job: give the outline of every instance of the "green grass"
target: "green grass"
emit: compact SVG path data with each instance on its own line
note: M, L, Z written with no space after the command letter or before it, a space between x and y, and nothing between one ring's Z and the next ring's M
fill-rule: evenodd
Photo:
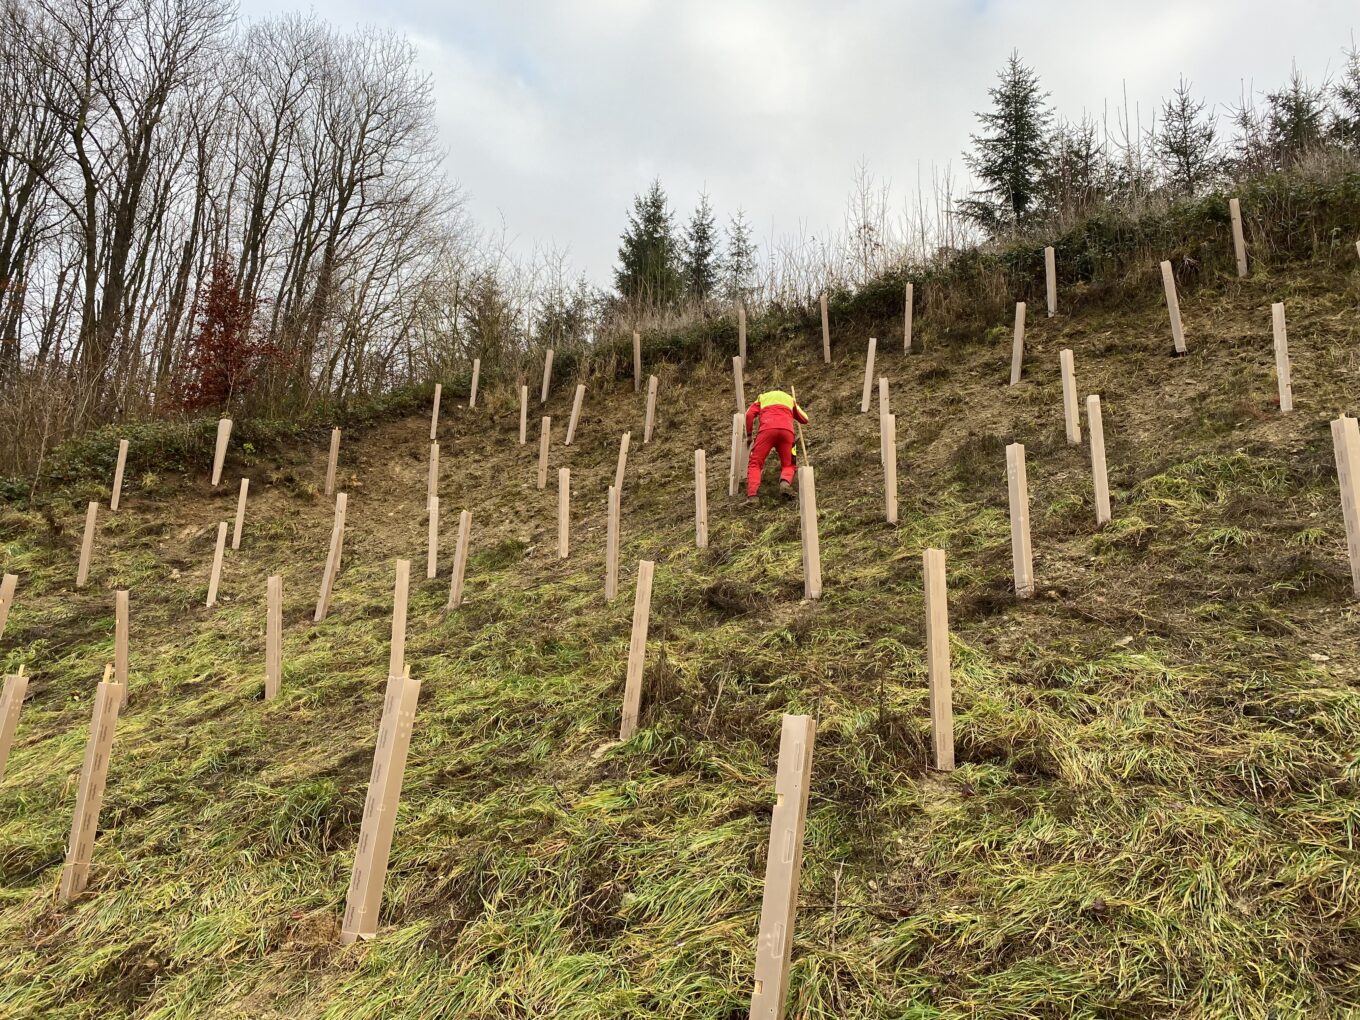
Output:
M517 409L444 412L441 577L424 581L424 413L345 433L350 527L330 618L311 623L333 506L313 485L324 471L325 439L233 461L219 493L206 488L206 462L163 468L102 523L91 587L72 590L82 508L70 489L31 509L0 509L0 557L22 580L0 656L35 676L0 799L0 1015L21 1018L733 1018L746 1016L781 712L812 712L819 722L788 1014L800 1018L1315 1018L1360 1015L1360 700L1356 624L1326 423L1354 390L1357 280L1305 265L1184 300L1190 357L1169 360L1163 311L1099 306L1031 325L1024 383L1004 387L1010 339L909 357L879 344L901 436L901 525L883 524L875 414L857 414L864 336L836 336L836 368L822 371L817 337L751 351L751 386L780 366L812 412L825 598L803 603L796 514L773 501L745 512L724 495L730 393L722 350L696 365L663 366L658 440L629 454L620 598L603 602L604 507L620 431L640 432L642 402L626 383L592 381L577 444L552 456L573 469L573 558L556 560L555 492L532 487L537 445L517 445ZM422 686L377 940L349 948L337 942L386 678L394 558L415 561L406 657ZM119 726L89 894L67 909L54 902L95 681L112 656L112 586L133 590L132 704ZM930 769L920 552L931 545L948 551L957 771ZM1097 529L1084 449L1064 442L1056 351L1074 348L1081 389L1103 394L1115 520ZM1206 414L1245 400L1234 379L1270 389L1269 301L1281 291L1312 295L1289 310L1297 413ZM658 561L640 733L616 745L637 558ZM1003 447L1027 443L1038 594L1022 603L1012 597ZM202 609L215 522L231 517L237 471L254 473L244 549L228 556L220 606ZM285 668L280 698L262 701L264 580L285 576ZM465 607L444 613L457 510L475 514ZM711 549L693 549L690 455L701 444L709 452ZM562 379L548 411L564 419L572 388Z

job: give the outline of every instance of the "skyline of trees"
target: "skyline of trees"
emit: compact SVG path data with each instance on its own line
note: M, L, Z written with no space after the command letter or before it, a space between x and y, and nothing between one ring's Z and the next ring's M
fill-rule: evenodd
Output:
M336 32L314 16L283 16L236 31L231 5L221 0L3 0L3 71L0 77L0 271L5 297L0 323L0 388L12 381L21 361L67 387L76 423L149 398L167 407L213 267L226 260L241 307L250 310L245 329L260 332L279 353L249 388L275 406L306 401L322 389L343 395L389 382L393 356L412 338L421 304L446 258L465 236L456 189L444 180L433 122L433 97L408 40L385 31Z

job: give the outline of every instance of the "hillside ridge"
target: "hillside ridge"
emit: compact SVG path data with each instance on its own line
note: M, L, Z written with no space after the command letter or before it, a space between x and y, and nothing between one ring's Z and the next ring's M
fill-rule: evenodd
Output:
M899 441L899 525L884 522L876 410L859 413L867 334L838 330L829 370L812 335L749 346L747 399L776 380L794 383L812 419L824 597L803 600L797 514L771 491L751 510L726 496L732 352L660 365L656 439L641 443L645 388L592 369L576 444L562 447L576 377L558 374L546 408L553 423L549 486L536 489L538 388L531 374L528 443L519 445L517 394L492 386L472 411L448 388L440 420L440 576L424 580L428 413L380 421L343 439L339 486L349 497L344 565L327 620L311 623L334 505L320 493L326 446L302 442L274 456L235 446L218 490L198 470L129 475L119 512L102 511L90 586L73 588L85 501L108 491L80 481L46 508L0 511L0 567L21 577L2 645L6 673L25 663L32 678L0 796L0 941L12 963L0 1003L14 1017L740 1017L747 1008L781 713L814 714L818 730L788 1015L800 1017L1339 1016L1360 1008L1354 827L1360 808L1360 651L1327 420L1354 409L1360 272L1302 261L1209 282L1181 298L1189 354L1173 359L1165 308L1154 291L1095 296L1049 320L1031 308L1022 382L1009 387L1011 323L912 355L880 335L875 374L889 378ZM377 940L341 949L337 935L383 694L395 559L413 561L406 658L422 685ZM111 655L114 587L132 591L131 702L119 721L89 893L67 909L54 900L95 683ZM927 546L947 551L958 770L931 769L920 558ZM1086 447L1065 442L1057 359L1073 349L1080 395L1101 394L1114 520L1097 528ZM637 560L657 562L640 733L616 744ZM1012 591L1004 447L1027 447L1037 597L1018 601ZM621 596L603 600L604 503L624 430L632 434L623 498ZM262 701L265 577L284 575L284 674L280 698ZM232 518L240 476L252 477L242 550L228 554L218 607L203 607L217 523ZM1275 393L1269 306L1286 303L1296 410L1282 416ZM465 606L444 611L458 510L474 514ZM710 549L694 548L692 451L708 451ZM556 558L556 468L572 469L572 556Z

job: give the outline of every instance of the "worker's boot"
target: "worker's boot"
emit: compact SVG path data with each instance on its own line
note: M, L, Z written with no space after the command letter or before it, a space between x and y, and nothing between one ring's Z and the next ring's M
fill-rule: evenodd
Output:
M757 506L759 502L758 496L753 495L747 495L743 501L743 506L747 508L753 508Z
M788 499L792 499L796 498L796 493L791 482L782 480L780 482L780 493L783 498Z

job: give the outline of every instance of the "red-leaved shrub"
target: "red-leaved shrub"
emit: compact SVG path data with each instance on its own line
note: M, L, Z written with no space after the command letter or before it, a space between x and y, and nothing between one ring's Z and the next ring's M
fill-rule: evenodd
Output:
M176 386L176 404L186 410L221 408L248 395L276 354L274 346L256 336L252 328L252 305L241 293L231 263L225 255L218 255L213 263L208 278L196 301L195 326Z

